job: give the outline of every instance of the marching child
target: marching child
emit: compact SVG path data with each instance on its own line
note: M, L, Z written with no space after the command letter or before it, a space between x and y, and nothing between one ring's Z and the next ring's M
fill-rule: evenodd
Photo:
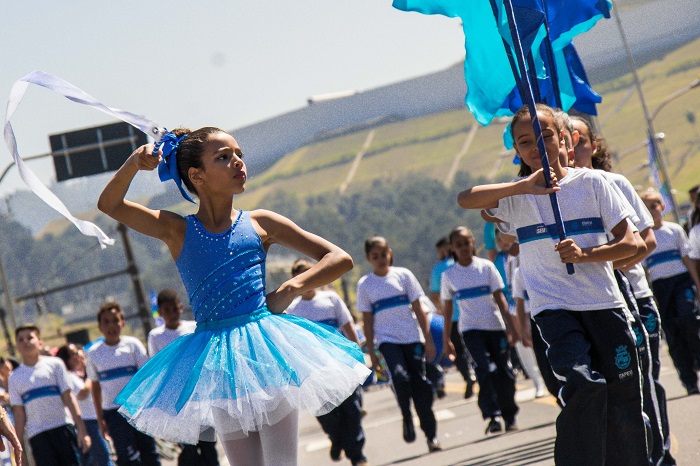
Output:
M367 460L363 453L363 448L365 437L361 422L362 416L362 393L359 386L342 404L327 414L316 417L331 441L330 456L333 461L338 461L343 450L353 466L369 466ZM350 340L359 346L358 340L351 314L344 302L334 291L330 290L313 289L304 293L294 301L287 310L288 314L304 318L330 326L343 333ZM291 275L295 277L311 268L314 264L305 259L299 259L292 264Z
M73 393L77 400L86 429L91 439L91 448L81 459L81 466L114 466L109 454L108 446L100 430L91 393L91 383L86 374L86 357L82 346L68 342L57 350L56 356L62 360L68 370L69 380Z
M68 374L64 364L59 358L40 355L43 344L38 327L31 325L17 327L15 334L17 348L22 358L22 364L10 374L9 381L10 401L13 407L15 426L18 438L22 439L26 432L35 462L42 466L79 466L79 452L87 453L91 445L91 440L87 432L76 400L71 391ZM21 464L28 464L24 457Z
M98 326L105 339L91 346L87 354L87 373L92 385L93 400L98 421L103 431L109 433L116 449L118 465L140 465L161 466L154 439L136 430L118 411L119 407L114 401L117 395L133 376L148 360L146 350L141 342L135 337L120 335L125 323L121 305L115 302L108 302L101 306L97 315Z
M462 208L492 209L491 214L501 221L508 222L517 236L520 247L520 265L531 302L533 315L549 348L547 354L553 370L565 383L559 395L564 406L557 420L557 437L555 443L555 462L564 465L621 464L648 464L646 434L642 411L641 381L633 334L626 316L625 303L618 289L611 262L637 254L637 246L633 231L627 220L629 214L606 180L593 170L568 169L559 162L559 151L565 144L562 131L550 106L538 105L536 109L550 166L552 187L545 188L539 149L527 107L523 107L514 115L511 128L515 149L529 173L509 183L476 186L460 193L457 201ZM555 221L548 194L557 195L569 237L561 241L553 234ZM575 263L575 274L568 275L564 263Z
M700 288L698 273L689 254L688 239L681 225L662 220L665 204L661 195L657 192L645 192L640 195L653 217L657 245L656 250L645 259L644 263L649 273L652 289L659 307L661 322L668 345L670 354L681 380L689 395L700 393L695 365L700 358L700 313L697 292Z
M180 319L183 313L183 306L176 291L171 289L164 289L157 294L157 302L159 315L163 318L164 324L150 331L148 337L148 351L151 358L180 336L191 334L195 331L196 323L192 321L184 321ZM219 464L215 441L200 440L196 445L183 443L181 452L178 458L178 466L184 466L194 464L205 466L218 466ZM214 437L213 429L209 436Z
M459 328L466 346L474 361L475 370L479 387L478 404L484 419L489 421L485 433L497 433L503 430L501 418L505 421L505 431L517 430L516 416L518 409L515 399L515 377L509 361L509 345L517 339L503 291L504 284L495 265L489 260L474 257L474 239L470 228L462 226L454 229L449 236L451 247L456 256L457 263L443 273L441 287L441 295L445 317L444 346L446 354L452 354L450 335L454 300L459 308Z
M195 331L196 323L192 321L185 321L181 320L183 312L183 306L176 291L171 289L164 289L158 293L157 298L158 312L165 323L151 330L148 336L148 352L151 357L160 351L177 338L183 335L191 334Z
M384 237L372 237L365 241L366 258L374 270L357 281L357 311L362 312L368 351L375 371L381 369L374 351L375 345L386 361L394 390L403 418L403 437L406 442L413 442L416 438L410 406L412 399L420 421L420 426L426 436L430 452L443 449L437 437L437 423L432 409L433 399L432 387L426 376L426 358L431 361L435 356L435 349L428 326L426 316L420 302L423 291L415 276L408 269L393 266L393 253Z

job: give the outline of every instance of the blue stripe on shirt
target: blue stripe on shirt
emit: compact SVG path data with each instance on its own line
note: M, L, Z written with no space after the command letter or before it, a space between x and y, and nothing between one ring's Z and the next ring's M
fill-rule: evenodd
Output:
M119 367L103 371L98 372L98 376L100 381L105 381L133 375L137 372L138 368L135 366L125 366L123 367Z
M25 404L36 399L52 396L59 396L61 395L59 387L56 385L50 385L36 388L29 390L20 396L21 398L24 404Z
M602 219L598 217L589 217L565 221L564 226L567 236L574 236L583 234L598 233L605 233ZM555 224L546 225L542 223L536 224L516 229L518 239L520 244L543 239L550 238L556 239L558 236Z
M668 250L661 252L652 254L646 258L647 267L651 267L667 262L682 261L682 257L679 250Z
M339 328L339 323L338 319L332 318L328 318L330 319L324 319L316 320L316 322L330 326L334 328Z
M373 313L377 313L383 310L399 306L411 304L407 295L403 294L388 298L382 299L372 303L372 307Z
M477 298L491 294L490 286L478 286L480 287L467 288L456 291L455 296L456 300L472 299Z

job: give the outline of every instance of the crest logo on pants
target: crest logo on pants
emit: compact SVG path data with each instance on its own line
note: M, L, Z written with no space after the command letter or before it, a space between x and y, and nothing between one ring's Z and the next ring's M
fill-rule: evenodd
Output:
M626 369L630 366L631 360L631 356L627 349L627 345L622 345L616 348L615 364L618 369L622 370Z

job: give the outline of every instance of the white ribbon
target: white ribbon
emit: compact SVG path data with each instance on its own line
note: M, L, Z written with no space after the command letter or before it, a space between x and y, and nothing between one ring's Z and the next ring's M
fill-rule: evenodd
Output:
M114 239L110 238L97 226L93 223L75 218L59 198L42 183L34 172L30 169L19 155L15 137L10 120L21 101L30 83L58 92L68 99L81 104L87 105L117 118L133 126L159 141L164 131L153 121L139 115L106 106L75 86L53 75L40 71L33 71L15 82L11 90L7 105L4 124L4 136L6 144L11 153L19 171L20 176L27 186L45 202L73 223L84 235L96 237L103 249L108 245L114 245Z

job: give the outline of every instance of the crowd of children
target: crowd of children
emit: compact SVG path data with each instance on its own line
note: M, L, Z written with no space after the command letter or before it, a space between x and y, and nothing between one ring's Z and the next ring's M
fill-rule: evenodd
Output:
M412 271L394 264L394 254L385 237L368 237L363 248L371 270L357 282L356 309L362 321L368 358L375 372L386 366L402 419L403 440L416 441L411 403L416 412L429 452L442 450L433 403L445 393L439 361L447 356L466 381L465 398L471 398L478 383L478 406L489 434L517 431L516 375L511 361L518 361L540 397L548 390L560 405L554 454L558 465L672 464L665 393L659 381L661 329L687 394L699 394L697 368L700 357L700 223L692 213L687 232L679 225L663 220L664 200L656 191L638 194L624 176L612 174L604 143L587 121L538 104L537 111L550 168L551 186L545 185L539 150L527 107L515 113L510 130L522 167L513 182L474 186L458 194L458 204L465 209L481 209L488 226L489 258L478 258L471 228L458 225L436 244L439 260L430 278L429 301ZM0 359L0 402L12 408L15 436L6 413L0 407L0 433L8 437L16 455L25 455L17 439L26 436L37 465L112 466L108 444L113 444L117 465L160 465L155 437L181 442L180 465L218 466L217 435L231 464L295 464L298 408L309 407L330 439L330 459L339 460L343 454L355 466L366 466L361 386L370 373L364 366L353 317L343 299L324 286L347 271L353 262L341 249L269 211L234 211L231 196L243 191L246 173L238 143L221 129L176 130L160 152L151 145L138 149L108 184L99 202L102 211L167 245L182 275L196 322L182 320L183 306L175 290L162 290L157 305L164 323L147 335L147 348L136 338L122 334L125 319L119 303L105 303L96 314L102 338L87 349L69 342L57 351L58 359L43 355L40 330L31 324L15 329L22 365ZM176 172L187 189L201 198L199 214L185 217L151 209L123 200L130 182L139 170L151 170L176 155ZM263 259L271 243L283 244L313 259L294 262L290 280L266 296ZM548 195L556 193L568 238L559 241ZM574 264L575 274L568 275L565 264Z

